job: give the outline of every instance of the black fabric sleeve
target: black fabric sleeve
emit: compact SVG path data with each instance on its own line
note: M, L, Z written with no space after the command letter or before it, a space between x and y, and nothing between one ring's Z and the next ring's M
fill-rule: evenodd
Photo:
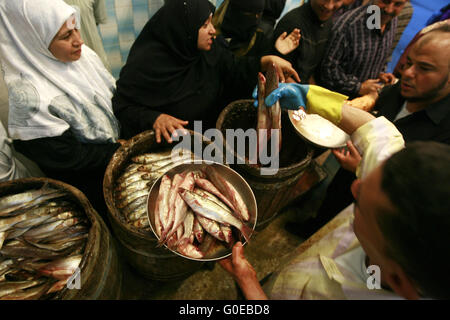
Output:
M120 112L116 114L116 118L117 117L121 124L122 128L121 136L125 139L129 139L134 136L144 131L153 129L153 125L156 120L162 113L145 106L133 105L125 108Z
M84 143L79 142L68 129L62 136L35 139L26 141L20 140L14 140L14 146L16 150L22 153L34 161L44 170L49 169L54 172L60 171L63 172L69 171L80 174L85 172L100 171L104 172L114 152L120 147L120 143L106 143L102 144Z
M112 100L114 114L121 124L121 137L128 139L144 131L153 129L153 124L161 113L159 111L131 102L117 91Z

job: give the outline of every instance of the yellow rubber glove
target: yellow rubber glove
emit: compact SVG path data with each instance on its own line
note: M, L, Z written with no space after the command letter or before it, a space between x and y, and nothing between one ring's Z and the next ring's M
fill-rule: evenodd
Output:
M340 93L334 92L319 86L313 85L307 85L292 83L280 83L278 88L273 91L265 100L266 105L270 106L279 100L282 108L296 110L304 106L308 113L315 113L321 116L335 124L338 124L341 120L342 114L342 106L348 97Z

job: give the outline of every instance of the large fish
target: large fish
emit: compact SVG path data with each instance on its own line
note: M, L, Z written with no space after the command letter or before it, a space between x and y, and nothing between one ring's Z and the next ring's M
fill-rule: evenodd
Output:
M155 211L155 220L158 219L160 220L154 224L160 226L160 229L156 232L161 235L160 240L161 242L163 235L163 231L165 236L167 232L166 228L169 223L168 219L169 217L169 201L170 193L172 182L171 178L166 175L162 176L159 192L157 199L157 207Z
M82 259L82 255L76 255L70 257L59 259L51 262L39 269L39 272L44 275L60 280L64 280L72 276L76 269L79 265Z
M228 200L226 196L221 193L212 182L204 178L197 176L197 178L194 174L196 186L197 185L202 189L216 196L222 201L231 209L234 211L236 211L235 207L233 205L230 200Z
M25 210L31 208L40 204L48 200L64 196L67 194L61 191L44 186L41 189L29 191L0 198L0 217L6 217L15 214L21 213L21 210Z
M171 161L171 153L172 149L166 151L157 153L147 153L136 156L132 158L133 163L147 164L154 163L170 159Z
M199 248L192 244L187 242L186 242L177 247L178 253L179 252L184 255L193 258L200 259L204 257L204 254Z
M178 193L174 205L174 220L173 225L171 229L166 236L166 238L170 238L177 230L184 220L188 211L188 207L186 203ZM193 172L188 172L179 187L178 190L184 189L192 191L194 189L195 183Z
M244 201L232 184L227 181L211 166L207 166L203 169L209 179L220 192L222 194L232 203L234 210L238 217L245 221L249 221L250 217L247 206L246 206Z
M266 79L262 73L258 73L258 99L257 122L256 128L257 130L257 148L254 149L256 153L250 159L251 164L256 164L258 159L258 155L261 151L266 149L270 138L270 130L272 126L272 120L269 108L266 106L264 101L265 97L265 93Z
M2 246L4 247L0 250L0 254L9 257L17 258L24 257L36 258L47 259L57 258L62 256L67 255L67 251L56 252L38 248L28 244L23 241L17 240L13 240Z
M271 123L271 129L272 129L270 134L271 138L278 138L277 150L271 150L273 154L273 152L278 152L281 148L282 137L281 134L281 106L278 100L270 109ZM279 79L276 65L272 64L269 68L266 74L266 78L265 97L266 97L273 91L278 88Z
M63 231L70 227L71 227L79 223L83 222L83 220L78 218L73 218L65 220L60 220L39 226L31 229L24 234L23 237L28 240L33 241L39 240Z
M147 188L145 189L144 189L128 193L125 197L125 198L119 200L118 204L117 202L117 207L120 208L124 208L130 204L135 200L141 197L148 195L149 191L149 189Z
M178 189L184 180L186 176L184 173L182 174L175 174L172 181L172 186L170 190L169 201L169 215L168 220L169 222L167 226L165 226L165 233L164 237L169 233L173 225L175 218L175 205L178 195Z
M181 237L179 238L178 243L177 245L181 245L185 242L191 243L192 244L194 240L194 236L193 229L195 216L192 210L188 210L185 218L182 225L183 227L183 233Z
M8 282L0 283L0 299L2 299L7 296L10 295L14 294L21 291L21 290L29 288L42 284L45 280L41 279L40 280L26 281Z
M222 224L235 226L240 231L244 238L248 241L253 230L247 226L240 220L228 211L225 210L214 202L207 199L201 196L190 190L183 189L180 192L180 194L186 202L192 209L197 214Z
M213 236L215 238L221 241L225 241L226 240L222 230L219 223L218 222L205 217L201 215L197 215L196 217L200 224L206 232Z
M215 202L226 210L230 211L231 210L229 206L228 206L217 197L211 193L203 189L199 188L194 188L194 192L210 200Z

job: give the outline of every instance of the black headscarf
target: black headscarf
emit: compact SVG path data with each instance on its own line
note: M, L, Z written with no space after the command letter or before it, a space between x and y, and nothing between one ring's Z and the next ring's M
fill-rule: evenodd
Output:
M230 43L230 49L233 50L242 46L242 44L249 42L253 36L259 24L264 7L264 0L230 0L229 5L223 19L220 29L223 35L223 37L232 39ZM251 13L255 15L245 14L247 13ZM257 18L256 14L260 15Z
M263 19L266 20L270 21L274 26L276 21L279 18L285 6L286 0L265 0L265 4L263 14Z
M193 94L202 87L207 78L207 74L210 65L218 62L214 57L215 52L214 48L209 52L200 51L197 47L198 31L214 10L214 6L207 0L167 0L164 6L157 11L144 27L131 49L126 63L121 72L117 85L117 89L121 94L142 105L156 107L177 102Z

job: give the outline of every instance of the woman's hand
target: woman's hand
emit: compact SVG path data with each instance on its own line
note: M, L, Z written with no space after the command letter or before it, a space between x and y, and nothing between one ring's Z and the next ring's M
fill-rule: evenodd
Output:
M126 145L128 141L123 139L119 139L116 141L122 145L120 146L122 146Z
M358 165L362 159L361 156L356 148L350 140L347 143L348 150L345 150L345 148L339 149L333 149L332 151L334 155L343 168L351 172L355 173Z
M277 51L284 55L286 55L290 53L294 50L299 46L299 42L301 38L300 29L295 28L288 36L287 32L283 32L278 38L275 43L275 47Z
M241 242L237 242L234 246L232 250L232 256L221 260L220 259L219 263L223 269L227 271L235 280L241 289L244 295L247 300L262 300L267 298L257 278L256 272L252 266L247 260L244 255L244 250L243 246Z
M275 64L279 78L279 82L284 83L286 78L292 77L295 81L300 82L300 79L296 71L292 67L291 63L277 56L272 55L268 55L261 58L261 70L265 72L273 64Z
M183 130L183 134L187 134L187 132L184 128L188 123L188 121L181 120L171 116L167 114L161 114L156 120L153 125L153 129L155 130L156 138L156 142L159 143L161 142L161 134L163 135L167 142L171 143L173 142L171 136L173 135L174 137L178 136L176 130Z

